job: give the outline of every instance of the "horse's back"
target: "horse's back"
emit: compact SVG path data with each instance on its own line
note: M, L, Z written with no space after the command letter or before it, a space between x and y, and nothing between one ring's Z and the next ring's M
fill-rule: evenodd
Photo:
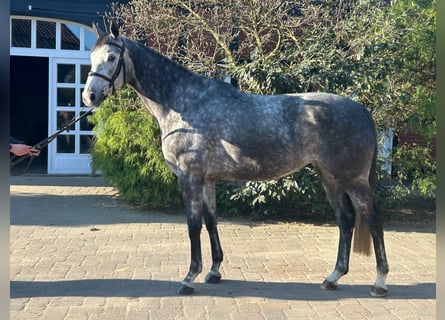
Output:
M368 110L360 103L348 98L333 94L327 93L315 93L308 93L288 95L298 100L298 104L304 109L299 113L304 116L301 120L307 128L313 130L314 136L329 140L342 140L346 139L346 142L352 139L358 139L364 141L373 141L375 137L375 132L373 120Z

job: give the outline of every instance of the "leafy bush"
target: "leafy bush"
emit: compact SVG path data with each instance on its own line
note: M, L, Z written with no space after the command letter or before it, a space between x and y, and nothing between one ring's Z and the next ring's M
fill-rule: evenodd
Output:
M409 181L409 186L408 190L415 192L419 192L423 196L431 198L435 197L436 185L436 167L435 163L431 158L430 152L431 148L429 147L419 146L414 143L410 145L405 144L397 148L394 154L394 166L404 169L395 170L399 176L399 181Z
M103 176L114 186L118 189L121 197L126 201L135 205L148 205L161 206L178 204L180 200L176 176L166 166L161 149L160 130L156 120L149 114L132 89L128 88L117 92L114 96L108 98L89 119L95 126L95 142L92 154L93 169L101 171Z
M217 188L218 210L229 215L243 215L255 220L277 217L294 213L300 211L305 213L332 214L332 210L326 198L323 188L319 179L312 168L309 166L296 173L277 180L261 181L252 181L245 183L220 183Z

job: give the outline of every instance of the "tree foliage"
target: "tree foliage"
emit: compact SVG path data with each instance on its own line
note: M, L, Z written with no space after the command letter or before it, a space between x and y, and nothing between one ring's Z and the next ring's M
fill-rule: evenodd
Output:
M430 138L436 135L435 100L435 0L395 0L390 3L385 0L328 0L324 1L228 0L221 1L211 0L194 1L186 0L134 0L124 5L115 4L109 17L122 23L124 35L151 46L195 71L214 77L231 76L242 90L254 93L269 94L316 91L332 92L360 101L370 110L379 130L392 129L396 135L408 126ZM261 204L283 203L283 197L293 202L296 198L283 196L295 191L299 194L314 195L321 192L321 185L309 168L298 174L277 181L263 182L250 182L241 186L237 184L228 186L221 193L229 196L225 202L241 201L256 209ZM398 181L402 182L409 177L425 194L435 194L435 162L428 147L406 145L396 148L394 159ZM304 180L307 185L302 189L288 187L302 184L296 179Z

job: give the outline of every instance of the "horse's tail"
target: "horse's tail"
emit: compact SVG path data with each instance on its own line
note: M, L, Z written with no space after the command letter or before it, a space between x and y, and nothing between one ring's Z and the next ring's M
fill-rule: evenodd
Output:
M371 235L363 214L356 212L355 219L354 243L353 250L355 252L367 256L371 256ZM369 183L371 191L371 195L373 200L372 208L373 212L368 214L376 215L378 214L377 209L374 198L375 183L376 177L376 171L377 149L377 144L376 144L369 176Z
M371 236L368 228L364 218L362 214L356 214L355 224L354 237L354 242L353 251L359 254L367 256L371 256Z

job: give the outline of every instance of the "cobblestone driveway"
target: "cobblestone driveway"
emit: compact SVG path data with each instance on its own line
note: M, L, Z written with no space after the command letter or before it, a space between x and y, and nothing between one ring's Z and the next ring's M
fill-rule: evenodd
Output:
M99 177L56 177L43 175L11 177L10 277L11 281L11 319L71 319L75 320L170 319L362 319L435 319L436 295L436 235L434 230L405 230L387 229L385 234L390 270L388 278L389 294L385 299L373 298L368 294L375 275L375 259L351 254L350 274L341 279L338 291L321 291L320 284L332 270L335 263L338 236L337 227L294 223L268 224L256 224L251 222L222 220L219 226L225 259L221 268L223 279L217 286L203 283L204 277L211 264L210 250L206 231L202 235L204 267L203 274L197 278L195 294L191 296L178 296L175 292L179 282L189 270L189 244L184 216L131 209L117 202L113 197L116 192Z

